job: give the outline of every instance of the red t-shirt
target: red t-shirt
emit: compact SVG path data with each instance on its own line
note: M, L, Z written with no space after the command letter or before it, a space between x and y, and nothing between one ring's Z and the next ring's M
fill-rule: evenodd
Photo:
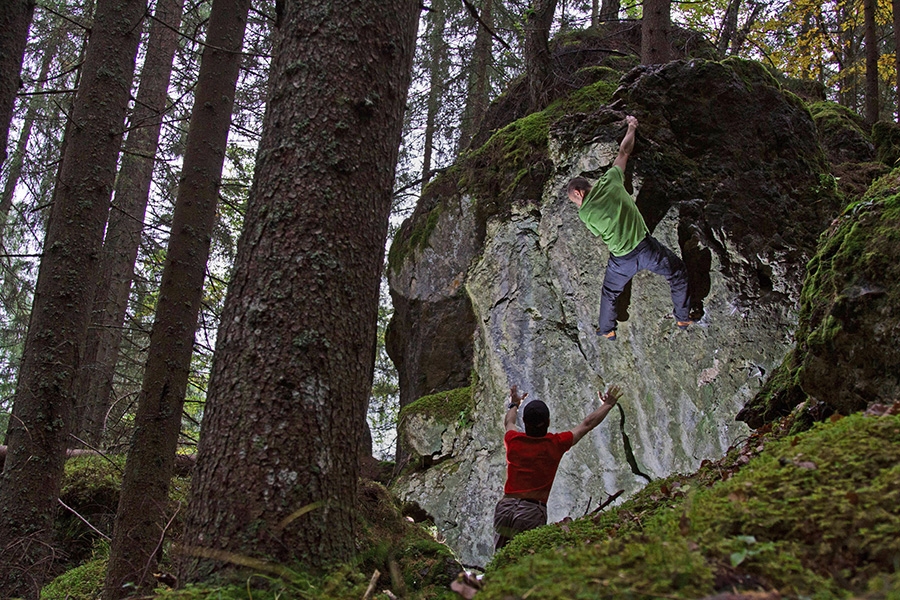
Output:
M574 441L572 432L550 433L542 437L532 437L515 430L508 430L503 438L506 449L507 469L507 478L504 490L505 494L538 500L547 502L559 463L564 453L572 447Z

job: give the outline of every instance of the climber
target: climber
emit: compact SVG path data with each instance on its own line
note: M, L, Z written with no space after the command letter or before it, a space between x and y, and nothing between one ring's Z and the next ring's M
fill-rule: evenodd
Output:
M621 389L614 385L605 393L597 392L602 405L591 413L574 429L560 433L547 433L550 419L549 409L544 402L537 400L528 401L523 410L524 434L519 431L516 425L519 406L528 394L519 394L517 386L512 386L507 412L504 419L507 474L503 498L497 503L494 514L495 550L502 549L516 534L547 524L547 510L546 505L559 463L564 453L588 433L602 422L621 396Z
M626 285L641 269L665 276L669 283L677 328L685 329L694 322L691 318L687 274L683 261L669 249L651 236L633 198L624 187L624 172L629 157L633 149L638 121L633 115L626 116L627 132L620 145L617 157L605 175L593 187L585 177L576 177L567 184L567 196L578 208L578 215L592 234L602 237L610 252L602 288L598 329L597 334L611 341L616 340L616 301Z

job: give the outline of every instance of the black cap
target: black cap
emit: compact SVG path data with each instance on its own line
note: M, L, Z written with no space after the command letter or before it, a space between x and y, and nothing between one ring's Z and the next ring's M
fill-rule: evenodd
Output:
M523 421L527 435L533 437L543 437L547 432L549 425L550 414L549 409L545 403L539 400L532 400L525 405L523 412Z

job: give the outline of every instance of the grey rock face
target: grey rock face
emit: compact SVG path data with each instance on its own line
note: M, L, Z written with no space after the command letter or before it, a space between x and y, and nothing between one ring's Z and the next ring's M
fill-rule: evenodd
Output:
M758 181L747 190L756 194L745 203L726 160L740 161L744 169L763 179L780 135L746 146L747 152L689 153L672 130L693 118L711 131L710 118L741 143L773 116L790 125L800 140L777 154L794 152L810 180L817 181L822 157L808 113L758 75L761 92L735 84L731 69L676 62L665 78L655 71L631 79L621 96L638 116L666 101L666 87L702 86L702 78L724 79L745 115L709 115L708 98L658 111L640 126L644 158L633 161L632 184L653 235L687 260L705 315L686 332L675 328L668 286L663 278L644 272L633 279L628 303L619 313L618 342L609 342L595 335L601 285L608 256L605 246L584 227L562 189L574 175L599 176L612 164L622 132L617 122L623 115L606 109L552 125L547 153L555 168L540 197L519 199L502 215L484 223L483 244L474 244L442 263L429 253L482 237L459 226L475 220L473 203L452 200L453 211L443 210L423 252L408 254L400 274L438 268L417 279L416 295L443 299L461 281L472 318L472 368L476 373L472 429L458 432L450 456L432 468L402 478L395 490L428 511L464 564L485 565L492 553L492 513L506 480L502 422L509 387L514 384L551 407L551 431L571 429L598 405L597 392L614 383L625 390L619 408L563 458L548 505L550 522L582 515L620 489L632 494L652 478L696 470L703 459L715 459L749 430L733 416L748 402L791 347L805 262L812 253L815 237L793 221L783 238L771 224L812 214L802 198L807 189L792 196L792 181ZM763 211L770 201L780 206L760 219L770 230L759 230L748 219L747 203ZM395 297L410 293L410 276L391 278ZM771 105L768 116L748 111L755 93ZM828 211L822 208L808 228L825 226Z

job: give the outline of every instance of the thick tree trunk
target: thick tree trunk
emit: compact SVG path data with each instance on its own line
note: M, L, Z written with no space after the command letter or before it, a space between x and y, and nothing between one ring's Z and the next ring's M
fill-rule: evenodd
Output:
M867 123L872 126L879 118L879 99L878 66L879 52L877 42L875 18L876 0L864 0L863 4L864 10L864 20L865 28L864 37L866 49L866 83L865 114Z
M598 21L602 22L605 21L613 21L618 20L621 6L621 0L603 0L598 16Z
M432 2L432 10L425 16L428 23L426 34L429 53L429 90L427 102L423 150L422 183L422 190L427 185L431 177L432 161L437 115L440 108L446 73L446 65L447 47L444 35L446 18L445 7L442 2Z
M112 382L122 338L122 331L150 188L162 119L166 109L168 87L178 40L177 34L181 19L183 0L159 0L150 29L146 56L140 76L140 83L119 173L101 258L100 278L94 299L92 325L88 332L85 355L86 368L81 371L78 388L81 407L80 437L96 447L100 444L112 392Z
M669 40L668 40L670 25L670 12L671 4L670 0L645 0L643 9L642 28L641 60L643 64L658 64L668 62L670 55Z
M12 205L15 192L23 168L28 145L41 101L39 94L29 99L16 147L8 165L7 176L0 201L0 248L5 238L5 228ZM52 62L56 55L60 35L59 31L55 31L45 47L38 78L38 82L46 82Z
M546 107L549 101L549 91L553 84L553 74L549 42L549 34L556 8L557 0L534 0L532 7L527 13L525 21L525 35L524 48L526 75L528 83L531 112L539 111Z
M155 584L152 577L156 549L165 525L169 483L173 473L175 456L206 267L215 219L218 194L241 59L240 53L251 0L213 0L188 133L181 180L177 197L148 355L135 421L135 429L127 461L116 519L104 594L106 600L123 597L131 592L122 585L130 581L141 590L150 590Z
M475 39L472 59L469 85L458 147L461 151L467 147L471 139L476 133L489 104L490 67L492 63L492 39L491 31L486 28L493 28L493 0L483 0L481 10L481 18L484 25L479 24Z
M20 75L26 43L35 5L35 0L3 0L0 4L0 167L5 162L7 155L7 147L9 131L15 105L15 99L20 86Z
M373 369L379 288L396 161L413 55L419 4L416 0L362 0L337 12L328 0L286 3L282 23L275 37L269 96L256 171L232 279L221 322L186 524L184 579L190 581L229 566L221 557L233 554L294 568L299 563L313 570L350 558L354 551L359 444Z
M900 0L892 0L894 43L895 48L900 49ZM900 51L895 51L896 90L897 116L897 122L900 123Z
M47 229L30 321L8 432L9 451L0 485L0 555L7 564L0 566L0 597L36 597L44 572L40 566L48 560L49 545L45 545L52 527L69 433L72 424L77 372L82 366L83 341L89 324L92 294L119 151L145 5L145 0L101 0L98 4L94 25L71 118L73 124L65 151Z

